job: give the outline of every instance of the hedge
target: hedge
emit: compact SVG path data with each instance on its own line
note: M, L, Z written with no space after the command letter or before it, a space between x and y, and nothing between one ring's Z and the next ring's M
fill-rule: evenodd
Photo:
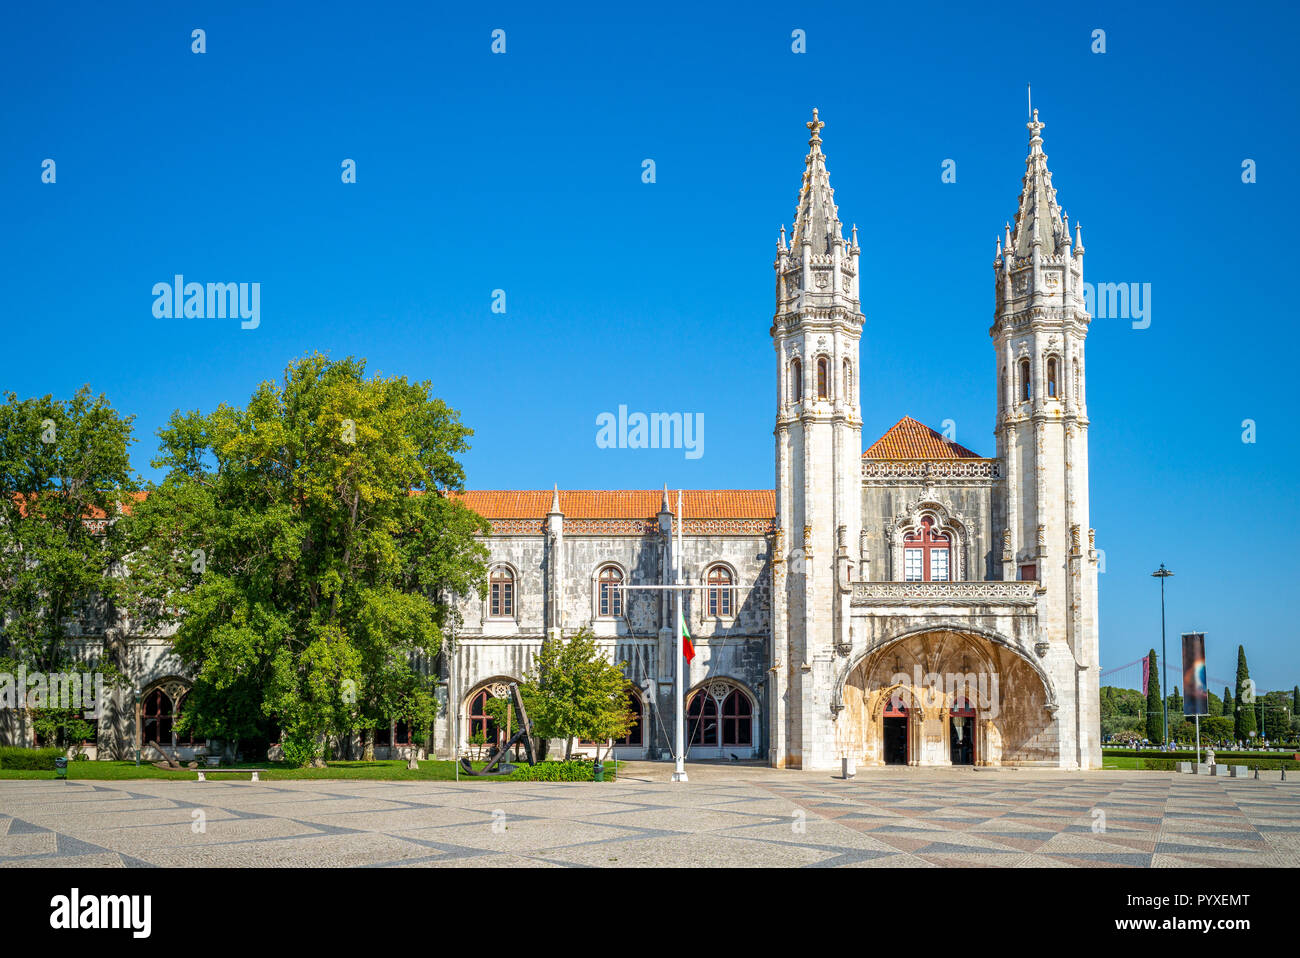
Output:
M1113 749L1103 749L1103 760L1108 757L1136 758L1140 760L1140 767L1149 770L1175 771L1178 762L1196 762L1196 754L1194 750L1180 751ZM1257 767L1262 770L1297 769L1300 765L1291 753L1252 753L1223 751L1215 750L1215 762L1219 765L1245 765L1252 769Z
M532 766L524 764L518 765L514 773L507 777L510 780L533 781L583 781L590 782L594 780L593 762L577 760L569 761L544 761ZM615 763L607 760L604 764L604 777L607 781L615 778Z
M55 758L65 757L65 750L55 747L34 749L12 746L1 746L0 751L0 770L54 771L55 767Z

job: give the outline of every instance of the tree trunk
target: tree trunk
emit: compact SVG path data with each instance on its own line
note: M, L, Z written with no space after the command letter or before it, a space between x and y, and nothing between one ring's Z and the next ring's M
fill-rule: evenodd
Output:
M374 761L373 729L364 729L362 732L362 760L368 762Z
M572 752L573 736L568 736L565 741L565 762L570 761Z

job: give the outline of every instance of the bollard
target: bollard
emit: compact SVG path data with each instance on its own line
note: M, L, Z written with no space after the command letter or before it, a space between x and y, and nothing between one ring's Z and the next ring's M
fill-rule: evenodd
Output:
M845 781L856 776L856 763L854 758L848 757L842 758L842 776Z

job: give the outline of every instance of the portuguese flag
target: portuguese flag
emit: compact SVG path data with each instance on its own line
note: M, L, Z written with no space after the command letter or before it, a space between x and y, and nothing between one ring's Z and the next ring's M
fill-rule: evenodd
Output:
M688 662L692 662L695 656L695 652L689 631L684 621L684 617L679 613L679 619L682 637L683 647L683 653Z

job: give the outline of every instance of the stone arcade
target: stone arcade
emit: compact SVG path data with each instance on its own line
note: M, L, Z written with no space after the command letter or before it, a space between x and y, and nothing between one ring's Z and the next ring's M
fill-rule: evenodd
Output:
M689 759L761 759L776 767L833 768L846 756L860 764L1100 766L1096 552L1089 520L1083 244L1058 206L1035 111L1018 211L996 246L992 365L996 455L983 457L906 416L863 453L860 405L861 276L856 227L846 240L822 152L821 123L814 111L793 233L777 242L775 312L770 331L775 353L775 490L686 491L683 562L688 581L708 586L687 600L686 621L697 650L687 681ZM483 704L529 670L544 638L590 627L628 671L640 724L616 748L621 757L666 757L672 735L672 625L669 601L660 593L622 591L623 584L660 583L672 561L675 496L663 491L556 491L469 491L458 495L491 522L489 596L458 601L462 620L433 669L440 677L444 710L429 742L410 742L400 726L380 735L378 753L462 754L474 739L500 736ZM144 692L143 718L124 700L111 703L99 733L100 751L121 752L141 721L165 736L162 720L182 706L188 683L165 637L130 637L135 678Z

